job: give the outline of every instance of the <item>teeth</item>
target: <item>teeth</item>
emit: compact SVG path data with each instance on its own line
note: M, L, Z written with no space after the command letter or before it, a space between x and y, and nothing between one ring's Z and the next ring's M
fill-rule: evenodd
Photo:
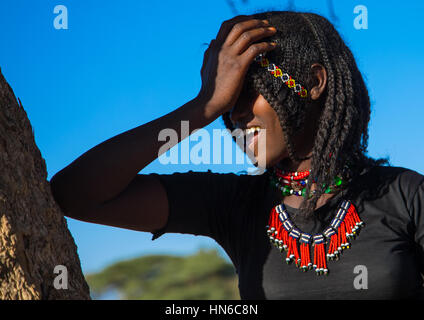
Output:
M255 132L258 132L262 129L259 127L252 127L250 128L249 128L245 130L245 134L251 134Z

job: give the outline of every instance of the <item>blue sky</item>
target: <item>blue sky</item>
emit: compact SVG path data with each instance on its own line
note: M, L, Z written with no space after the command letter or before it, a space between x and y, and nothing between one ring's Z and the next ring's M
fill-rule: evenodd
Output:
M48 179L83 153L105 140L163 115L182 105L196 96L201 85L200 72L206 43L215 38L222 22L234 16L226 1L146 1L124 0L119 2L94 0L41 1L20 0L0 2L0 26L2 42L0 53L0 65L2 72L22 102L34 129L35 139L48 167ZM424 173L422 142L424 138L422 123L424 116L421 87L424 68L422 57L424 46L422 39L424 2L418 0L402 3L398 1L355 0L335 1L336 26L353 52L368 86L372 103L372 116L370 124L369 154L374 157L389 156L393 165L405 167ZM212 239L187 235L167 234L152 243L150 234L119 229L67 219L69 228L75 240L84 272L95 272L113 261L146 254L190 254L203 247L218 247ZM212 165L162 165L156 160L140 173L168 173L179 171L212 169L217 172L240 171L241 167ZM235 0L240 14L248 14L258 9L285 9L288 1L266 1L250 0L247 5ZM296 10L314 12L330 17L327 0L307 1L294 1ZM65 5L68 10L68 30L56 30L53 26L55 15L52 11L56 5ZM355 15L352 11L356 5L365 5L368 10L368 30L356 30L353 25ZM209 125L208 129L224 127L220 119Z

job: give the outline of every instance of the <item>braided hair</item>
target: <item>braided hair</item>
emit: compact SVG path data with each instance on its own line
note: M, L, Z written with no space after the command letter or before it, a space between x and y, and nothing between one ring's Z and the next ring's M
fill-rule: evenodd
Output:
M253 18L266 19L278 30L269 40L277 43L276 48L266 54L269 61L279 66L309 91L316 84L310 67L316 62L325 67L327 74L327 86L319 100L322 106L311 156L311 175L319 187L333 185L334 177L341 174L351 180L365 168L389 163L386 158L376 160L366 156L368 144L368 123L370 119L370 101L367 89L353 55L331 23L323 17L316 14L285 11L271 11L254 14ZM313 101L309 98L300 98L294 90L290 90L277 78L270 75L268 70L253 62L246 76L244 85L250 90L254 90L262 95L278 114L290 158L294 163L304 159L297 155L293 137L304 125L305 116ZM317 201L325 191L325 188L318 188L314 194L310 196L310 188L311 184L307 184L304 199L300 207L302 215L307 217L314 211ZM223 115L224 125L230 130L234 129L228 112Z

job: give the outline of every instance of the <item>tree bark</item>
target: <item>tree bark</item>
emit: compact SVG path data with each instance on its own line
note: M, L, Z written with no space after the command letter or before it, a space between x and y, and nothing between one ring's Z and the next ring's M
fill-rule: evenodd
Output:
M19 99L19 104L13 92L0 71L0 299L90 299L89 289L82 272L76 246L67 226L63 214L53 198L47 176L46 164L35 142L32 127L25 111ZM63 266L56 270L55 266Z

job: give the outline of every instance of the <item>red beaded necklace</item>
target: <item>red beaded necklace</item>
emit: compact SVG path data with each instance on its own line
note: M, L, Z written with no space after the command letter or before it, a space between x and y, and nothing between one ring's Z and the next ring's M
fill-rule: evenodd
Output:
M297 172L290 172L284 171L280 169L276 168L274 168L275 171L278 176L284 179L289 180L303 180L307 178L310 175L311 171L312 170L306 170Z
M344 249L350 248L350 240L355 239L364 224L360 219L355 207L349 200L342 200L331 223L325 228L323 232L313 235L304 232L295 226L291 220L284 204L280 204L276 206L271 210L268 224L266 227L270 241L281 251L287 251L286 262L289 263L295 261L296 266L300 268L304 272L313 268L318 275L324 274L327 275L329 271L327 267L326 260L337 260ZM310 174L310 170L299 172L287 172L281 175L288 180L299 180L306 177ZM311 259L310 244L313 246L313 264ZM325 253L327 244L327 254Z

